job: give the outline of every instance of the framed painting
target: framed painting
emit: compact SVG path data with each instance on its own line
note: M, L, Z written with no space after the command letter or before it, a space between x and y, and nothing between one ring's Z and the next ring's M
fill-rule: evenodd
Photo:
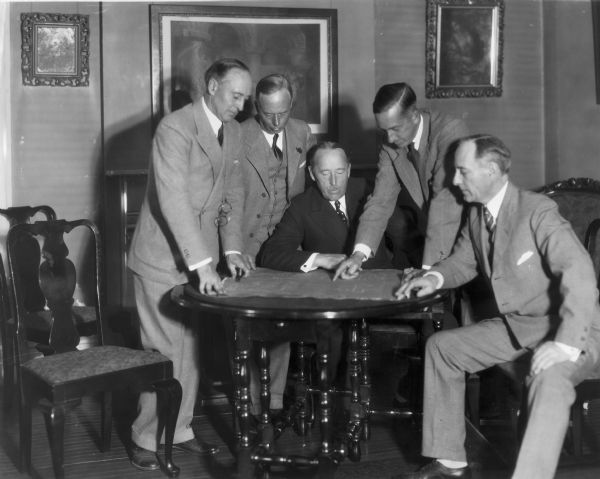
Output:
M21 13L21 23L22 45L21 51L22 69L22 81L24 85L33 86L68 86L77 87L89 85L89 15L69 14Z
M243 61L249 68L255 83L266 74L283 73L289 77L293 85L295 98L292 115L306 121L315 135L337 138L337 12L331 9L319 9L203 6L199 5L151 5L153 117L156 125L162 116L200 98L204 92L204 72L212 62L219 58L232 57ZM242 116L251 116L252 105L248 105Z
M492 97L501 96L502 91L503 27L504 5L503 0L427 0L426 29L426 97L431 98L474 97Z

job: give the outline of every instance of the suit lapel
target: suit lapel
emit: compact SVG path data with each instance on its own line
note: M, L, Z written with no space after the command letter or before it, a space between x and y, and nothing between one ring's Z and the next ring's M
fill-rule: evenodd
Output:
M423 205L423 195L418 174L415 169L406 157L404 153L390 149L390 153L396 155L392 162L393 165L404 186L417 205L421 208Z
M316 187L312 187L311 192L312 196L311 201L311 211L317 224L324 225L328 225L329 231L328 231L334 241L339 244L345 245L348 232L348 228L339 217L329 202L320 193Z
M287 178L288 192L295 179L302 156L302 144L301 139L299 139L294 130L290 125L289 121L284 130L284 153L287 160Z
M517 206L517 194L515 187L509 182L496 222L496 228L494 241L493 264L500 266L502 259L510 241L510 235L513 230L513 223L517 221L517 216L516 212Z
M428 163L430 157L429 152L430 121L431 120L429 112L419 111L423 119L423 129L418 149L420 161L419 160L418 171L419 179L423 195L426 202L429 196L429 182L430 178L427 172L432 170L427 163Z
M220 175L223 164L223 151L219 145L218 141L211 127L207 116L203 109L201 102L197 102L194 106L193 110L194 114L194 119L197 131L197 138L200 145L205 152L212 167L213 181ZM225 145L227 142L227 135L225 127L224 140Z
M248 138L247 159L257 172L268 195L270 190L268 185L269 177L268 165L266 160L267 156L271 154L271 151L264 135L257 121L255 119L252 123L252 131Z

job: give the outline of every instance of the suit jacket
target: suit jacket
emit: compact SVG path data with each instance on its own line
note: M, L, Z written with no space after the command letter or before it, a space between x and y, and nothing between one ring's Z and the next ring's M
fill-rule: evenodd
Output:
M272 236L263 246L259 259L260 266L289 271L298 271L313 253L351 254L354 242L354 235L359 217L368 192L365 180L350 178L345 197L349 226L345 225L329 202L321 194L317 186L313 184L303 193L294 198ZM385 254L384 248L378 248L375 256L364 263L364 268L390 268L391 264ZM297 249L301 246L302 250Z
M271 193L267 157L272 154L271 147L268 143L257 120L252 117L242 123L243 147L243 159L242 163L243 179L244 213L242 225L243 245L243 252L256 256L263 242L267 239L266 235L260 235L261 226L269 222L274 226L279 222L280 218L269 218L268 211L269 200ZM287 174L287 196L280 200L286 202L286 207L293 197L304 191L305 186L306 156L308 150L315 144L315 140L307 124L300 120L290 118L283 132L284 138L284 154L287 158L288 165Z
M219 241L215 219L224 197L224 184L226 177L230 187L227 198L232 207L229 224L222 229L223 248L241 250L240 222L242 209L240 156L241 134L240 125L234 121L224 124L224 141L221 149L200 101L186 106L164 117L158 126L153 142L147 189L131 244L128 261L129 268L142 276L167 284L180 284L188 281L188 267L211 257L216 265L219 255Z
M449 255L457 236L461 221L462 205L457 198L448 188L451 184L453 171L453 145L457 139L469 134L463 121L440 113L420 110L423 120L423 130L418 150L419 158L418 173L420 184L414 184L407 175L407 170L413 166L408 161L405 149L397 150L388 145L383 145L379 154L378 168L373 195L367 203L357 231L356 242L366 244L374 251L379 244L395 207L398 195L404 187L414 199L417 190L421 191L425 200L424 213L428 215L426 239L423 264L432 264Z
M535 347L539 342L551 339L586 351L590 335L600 338L600 310L594 270L591 260L569 223L559 213L556 203L543 195L520 190L509 183L497 220L491 269L487 258L483 219L478 205L470 205L467 220L451 255L433 268L444 276L444 287L453 288L464 284L481 272L489 283L495 297L499 311L518 342L524 347ZM597 356L598 350L587 351Z

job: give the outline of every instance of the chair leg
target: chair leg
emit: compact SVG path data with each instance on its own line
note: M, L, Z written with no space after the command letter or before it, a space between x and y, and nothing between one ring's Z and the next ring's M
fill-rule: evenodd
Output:
M175 465L172 460L172 451L175 429L181 403L182 395L182 389L178 380L173 378L153 384L157 395L160 428L164 425L165 431L165 455L163 467L164 473L170 477L177 477L181 469ZM159 437L162 435L159 428Z
M580 401L576 401L573 405L571 410L572 426L572 434L573 452L574 456L583 456L583 443L582 439L583 431L583 403Z
M25 378L21 382L19 394L20 399L19 404L20 438L20 447L19 470L21 472L25 471L31 475L31 460L32 438L32 403L29 385Z
M102 393L101 404L101 451L105 452L110 450L111 446L112 418L112 392L108 391Z
M5 333L2 338L3 371L3 406L5 410L9 410L12 406L15 384L15 376L14 371L15 363L13 343L13 338L8 336L8 333Z
M64 435L65 413L66 407L64 403L53 404L44 400L40 403L44 416L51 452L53 467L56 479L64 479Z

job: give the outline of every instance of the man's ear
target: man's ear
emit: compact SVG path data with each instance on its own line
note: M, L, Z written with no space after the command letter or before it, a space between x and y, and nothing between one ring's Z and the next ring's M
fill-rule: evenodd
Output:
M215 78L211 78L208 83L207 90L208 92L211 96L215 94L215 93L218 89L219 85L219 83Z
M310 165L308 169L309 173L309 174L312 180L316 182L316 180L315 176L313 172L313 167L311 166Z

